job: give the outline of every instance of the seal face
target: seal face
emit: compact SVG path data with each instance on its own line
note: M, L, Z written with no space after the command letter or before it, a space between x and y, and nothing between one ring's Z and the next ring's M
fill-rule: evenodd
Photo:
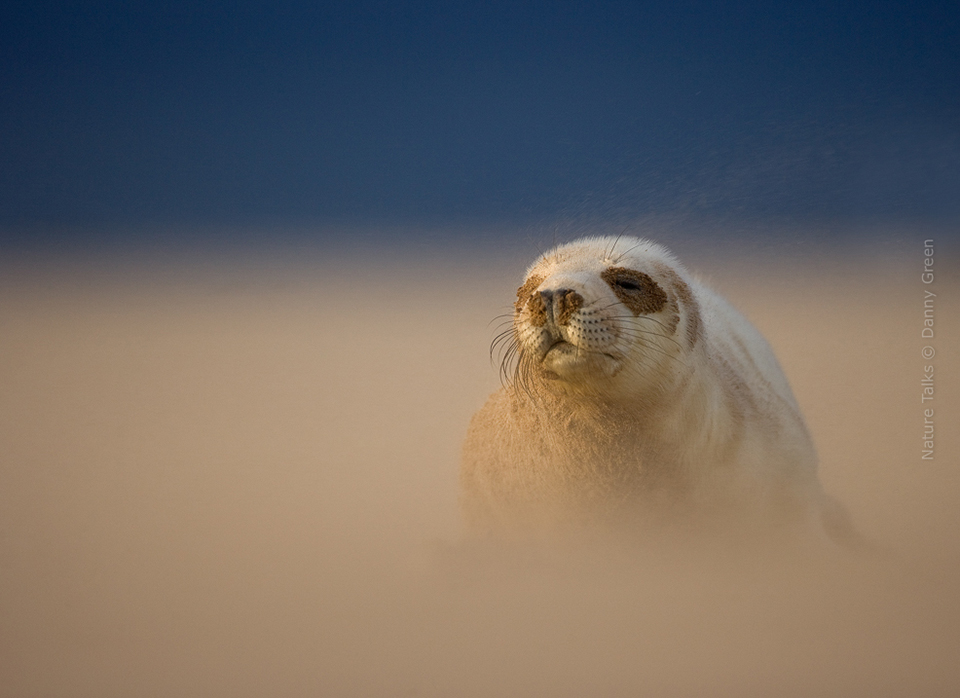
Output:
M517 293L511 327L493 342L502 349L505 384L474 417L465 440L461 470L462 502L468 522L477 530L548 528L576 521L635 519L657 510L762 512L770 518L808 522L817 518L823 497L816 474L816 454L793 394L768 344L751 324L718 295L692 277L669 252L657 244L637 238L585 238L551 250L531 265Z
M531 383L543 380L554 381L558 390L595 393L599 389L613 395L620 392L611 382L628 367L676 359L685 346L673 336L684 317L688 325L697 326L698 309L686 282L672 270L674 262L666 251L652 244L629 238L623 252L616 252L617 241L588 246L567 245L540 259L529 271L523 285L518 288L513 327L503 340L511 342L506 361L517 360L512 381L529 389ZM621 383L656 377L657 370L644 372L628 371ZM695 331L683 341L697 339ZM508 366L503 367L505 375L511 374Z

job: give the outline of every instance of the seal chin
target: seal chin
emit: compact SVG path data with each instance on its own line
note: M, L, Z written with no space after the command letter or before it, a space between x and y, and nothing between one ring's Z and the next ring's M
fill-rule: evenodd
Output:
M620 369L623 363L611 355L597 352L587 352L576 346L564 341L558 341L547 350L541 361L544 377L550 380L556 380L572 382L589 380L601 377L613 377Z

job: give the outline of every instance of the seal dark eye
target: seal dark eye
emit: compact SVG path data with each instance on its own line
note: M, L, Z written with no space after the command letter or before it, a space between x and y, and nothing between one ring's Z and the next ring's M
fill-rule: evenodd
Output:
M667 295L658 283L646 273L623 267L611 267L601 273L601 277L610 287L619 300L631 310L635 315L655 313L660 311L667 302Z
M629 292L637 292L642 290L641 286L635 282L628 279L617 278L619 279L615 279L613 283L619 288Z

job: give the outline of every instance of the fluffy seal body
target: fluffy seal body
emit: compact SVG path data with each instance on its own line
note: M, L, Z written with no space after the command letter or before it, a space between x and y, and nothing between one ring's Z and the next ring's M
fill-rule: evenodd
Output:
M816 532L842 535L843 513L823 494L817 476L817 456L795 398L770 346L756 329L724 299L692 277L670 253L657 244L640 239L603 237L578 240L546 253L530 267L518 294L511 328L501 338L506 348L503 368L508 381L473 418L464 444L461 470L462 504L468 524L476 531L530 533L589 523L629 524L674 523L711 528L734 521L754 529L802 527Z

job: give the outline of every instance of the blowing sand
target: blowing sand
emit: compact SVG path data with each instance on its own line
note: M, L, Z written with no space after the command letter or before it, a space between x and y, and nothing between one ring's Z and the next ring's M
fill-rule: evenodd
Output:
M703 271L767 335L785 368L821 453L821 479L883 553L865 558L835 552L748 550L656 540L631 550L598 540L573 547L501 550L462 545L457 500L458 450L469 419L499 380L487 354L495 316L507 310L528 254L508 264L448 262L439 276L430 263L344 258L334 264L141 265L68 262L7 265L0 280L0 696L956 696L960 690L960 448L958 394L960 289L944 258L934 287L919 283L923 239L890 258L687 263ZM922 461L921 378L928 363L935 368L935 458ZM922 341L923 289L936 291L936 338ZM925 343L937 349L932 362L919 355Z

